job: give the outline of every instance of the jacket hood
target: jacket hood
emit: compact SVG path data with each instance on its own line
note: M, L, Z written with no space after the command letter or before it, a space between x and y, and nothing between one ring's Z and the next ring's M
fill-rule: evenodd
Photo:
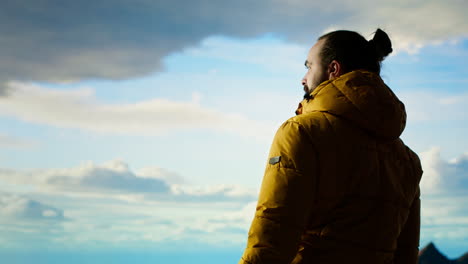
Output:
M324 82L317 87L311 94L311 99L304 99L299 105L296 114L304 114L310 112L326 112L350 121L356 125L376 136L378 138L386 140L391 140L399 138L405 127L406 121L406 113L404 105L378 75L367 71L359 70L347 73L335 79Z

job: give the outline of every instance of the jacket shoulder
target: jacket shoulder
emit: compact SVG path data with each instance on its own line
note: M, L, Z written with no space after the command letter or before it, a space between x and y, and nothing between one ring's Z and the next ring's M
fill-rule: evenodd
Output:
M336 123L341 121L334 119L330 114L316 111L298 115L290 118L283 124L294 123L302 129L308 136L311 142L318 148L325 144L326 145L336 140Z
M405 145L408 156L411 162L413 167L414 173L418 178L418 182L420 181L423 173L422 166L419 156L412 150L407 146Z
M290 122L296 123L311 133L316 133L322 131L326 131L330 129L332 129L332 123L331 125L330 120L327 116L327 113L320 112L316 111L318 112L311 112L295 116L288 119L285 123Z

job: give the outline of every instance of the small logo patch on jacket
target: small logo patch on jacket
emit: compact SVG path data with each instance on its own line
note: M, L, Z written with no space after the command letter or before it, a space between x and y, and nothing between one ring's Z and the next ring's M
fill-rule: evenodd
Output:
M277 156L270 158L269 163L269 164L273 165L280 162L281 158L281 156Z

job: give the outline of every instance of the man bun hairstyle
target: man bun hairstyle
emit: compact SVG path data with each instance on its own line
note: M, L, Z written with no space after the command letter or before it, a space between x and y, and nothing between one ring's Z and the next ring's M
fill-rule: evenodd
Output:
M382 29L377 29L372 40L368 41L358 33L353 31L340 30L331 32L322 36L317 40L324 40L325 42L320 55L323 68L328 65L334 60L340 62L345 73L355 70L361 69L370 71L375 73L380 74L381 64L385 57L393 51L390 39L386 33Z
M391 42L388 36L385 32L380 29L377 29L372 40L369 41L369 45L375 54L376 57L379 62L383 61L385 57L393 51L391 44Z

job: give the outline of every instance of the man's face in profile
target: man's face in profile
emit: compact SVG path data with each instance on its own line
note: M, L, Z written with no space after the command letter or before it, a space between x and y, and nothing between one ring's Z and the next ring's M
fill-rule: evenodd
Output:
M305 75L302 80L302 84L304 88L306 95L310 94L318 85L327 80L328 80L328 76L326 71L321 62L320 53L321 50L325 41L320 39L310 50L308 54L307 58L305 62L305 65L307 69L307 73Z

